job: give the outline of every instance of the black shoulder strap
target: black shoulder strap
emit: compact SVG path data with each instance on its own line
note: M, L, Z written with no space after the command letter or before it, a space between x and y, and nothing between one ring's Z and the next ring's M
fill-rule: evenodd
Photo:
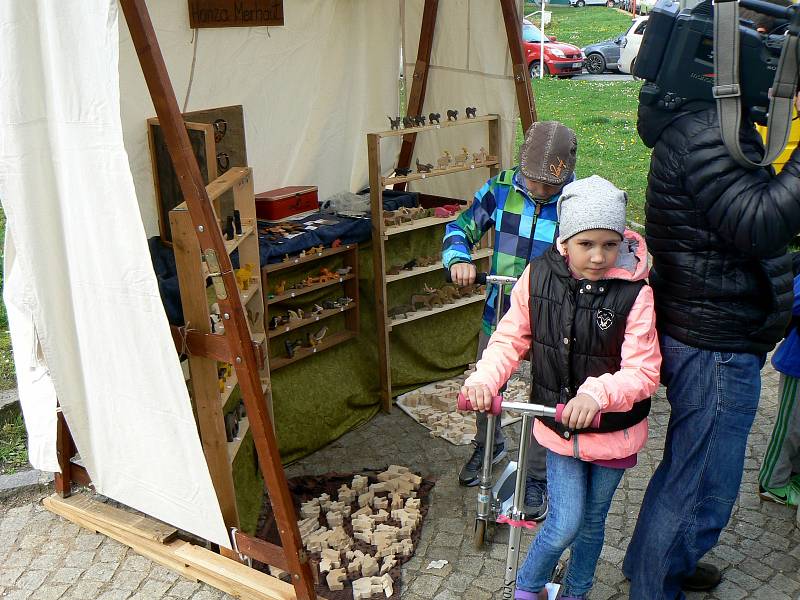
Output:
M763 159L756 164L744 155L740 145L741 103L741 92L739 74L740 37L739 20L739 0L714 0L714 66L716 82L712 92L717 103L722 139L727 149L736 162L748 169L754 169L772 164L785 147L790 135L792 117L793 101L797 89L798 71L798 36L790 31L784 43L773 86L770 91L770 103L768 117L767 142Z

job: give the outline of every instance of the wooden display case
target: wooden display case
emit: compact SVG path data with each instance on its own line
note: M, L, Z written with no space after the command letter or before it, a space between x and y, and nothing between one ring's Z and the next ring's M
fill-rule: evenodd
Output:
M390 186L407 182L449 175L479 168L489 169L490 176L495 176L499 171L500 128L499 115L485 115L457 121L448 121L437 124L367 134L371 203L374 276L379 356L379 368L381 380L381 397L383 409L388 412L392 404L392 391L390 357L390 333L394 327L423 318L433 317L450 310L486 300L483 295L472 295L430 310L412 312L405 317L390 318L388 312L392 307L388 306L387 286L397 281L442 269L442 263L415 268L392 275L387 275L386 247L394 236L413 235L415 231L436 227L441 227L458 218L460 212L448 217L428 217L397 225L385 226L383 210L383 190ZM404 176L384 177L381 172L381 140L385 138L435 132L444 128L480 125L488 126L488 134L486 160L469 162L425 173L410 173ZM489 234L473 249L473 261L486 261L492 256L493 235ZM420 203L426 206L449 203L452 199L420 194ZM470 206L471 198L462 209Z
M304 256L293 257L280 263L270 264L262 267L262 280L264 288L265 323L269 327L272 316L283 312L278 307L297 298L311 295L322 290L336 291L352 300L345 305L324 309L318 314L313 315L307 310L303 318L278 325L275 329L267 329L268 345L270 352L270 369L273 371L357 337L359 330L358 251L357 243L316 251L309 252ZM335 279L298 288L288 289L279 294L270 294L273 284L282 281L282 277L297 278L298 274L310 275L309 268L330 257L341 257L341 267L349 267L349 273L341 275ZM339 315L344 315L344 328L327 335L317 344L312 347L305 346L296 349L293 356L286 356L284 350L277 339L302 329L325 322Z
M232 516L238 521L231 466L249 429L249 421L246 415L238 419L238 433L230 442L226 433L225 415L232 412L229 401L238 384L235 369L222 382L220 376L220 363L214 359L190 354L188 358L192 396L204 451L219 500L227 521ZM264 325L264 304L259 267L259 250L251 169L247 167L234 167L208 185L206 190L217 215L221 198L228 193L232 195L234 208L240 212L242 226L241 234L234 234L234 239L225 241L225 249L229 255L238 249L239 267L249 264L255 265L246 287L236 287L246 314L251 338L256 346L261 347L266 357L266 333ZM214 274L213 267L201 253L186 204L181 203L169 212L181 298L187 329L201 333L212 334L211 307L214 302L214 293L210 299L206 280ZM261 370L262 392L268 389L268 361ZM271 417L272 407L264 395L264 401ZM224 325L226 317L223 313L219 321Z

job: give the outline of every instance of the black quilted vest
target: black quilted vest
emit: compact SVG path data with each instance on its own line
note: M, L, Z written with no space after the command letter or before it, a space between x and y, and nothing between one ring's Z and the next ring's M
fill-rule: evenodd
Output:
M627 317L644 282L613 279L597 281L577 280L572 276L564 259L553 246L544 254L530 263L530 318L532 333L531 359L532 371L531 402L553 407L574 397L578 388L588 378L619 371L621 363L621 351L625 333ZM646 418L650 409L650 398L636 403L630 411L602 413L600 427L580 430L582 432L606 432L622 430L632 426ZM543 423L567 440L573 433L552 418L539 418Z

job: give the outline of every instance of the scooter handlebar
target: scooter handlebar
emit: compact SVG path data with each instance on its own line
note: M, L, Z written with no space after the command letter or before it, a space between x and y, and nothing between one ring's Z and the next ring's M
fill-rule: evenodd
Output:
M459 393L457 401L457 406L460 411L475 411L468 397L461 393ZM502 410L503 398L500 394L492 398L492 404L489 412L494 415L499 415ZM557 404L555 410L555 415L554 417L557 422L561 422L562 415L566 405L564 404ZM599 428L601 419L601 413L597 412L590 426L592 428Z
M487 272L477 272L474 283L481 285L485 285L487 282ZM447 283L452 283L452 278L451 273L449 269L446 270L445 278Z

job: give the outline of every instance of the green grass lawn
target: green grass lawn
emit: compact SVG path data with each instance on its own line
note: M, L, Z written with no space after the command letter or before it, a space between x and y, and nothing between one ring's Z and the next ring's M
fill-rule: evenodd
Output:
M546 78L532 82L539 120L557 120L574 129L578 139L578 156L575 175L582 178L594 174L604 177L629 194L628 220L640 224L644 223L644 195L649 164L650 150L643 145L636 131L636 116L638 92L641 82L629 81L599 82L564 80ZM517 127L517 148L522 141L522 129Z
M558 40L572 44L582 48L588 44L615 37L627 30L631 23L631 15L620 10L597 6L578 8L559 6L547 6L547 10L552 13L552 19L550 25L545 27L545 34L554 35ZM525 15L539 9L534 5L526 2ZM532 21L539 27L539 18L538 14Z
M28 463L28 457L26 445L26 432L22 416L18 413L6 422L0 422L0 474L8 474L13 473L25 467Z

